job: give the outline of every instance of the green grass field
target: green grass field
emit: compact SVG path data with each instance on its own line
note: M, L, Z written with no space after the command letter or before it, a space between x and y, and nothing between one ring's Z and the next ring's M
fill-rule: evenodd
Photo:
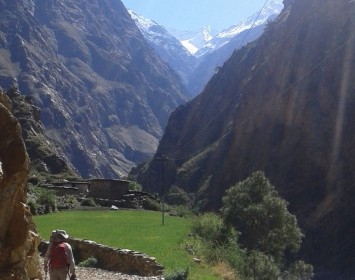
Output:
M187 236L189 228L189 219L169 216L165 214L164 225L162 225L162 216L160 212L148 211L121 210L117 211L66 211L33 217L41 237L48 240L52 229L65 229L70 236L81 239L88 239L99 243L117 248L135 250L156 258L158 262L162 264L167 272L176 270L190 268L190 279L204 279L208 280L219 279L213 272L211 268L195 264L192 259L184 249L182 243Z

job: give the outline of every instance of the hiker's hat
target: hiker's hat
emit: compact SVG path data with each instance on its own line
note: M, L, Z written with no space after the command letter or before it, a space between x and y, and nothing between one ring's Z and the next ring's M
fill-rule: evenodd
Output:
M66 232L65 230L59 230L57 229L52 232L53 236L56 236L61 237L65 239L67 239L69 236Z

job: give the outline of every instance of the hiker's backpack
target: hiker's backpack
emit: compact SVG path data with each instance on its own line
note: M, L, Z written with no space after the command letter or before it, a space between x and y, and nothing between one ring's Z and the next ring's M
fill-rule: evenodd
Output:
M50 254L50 267L53 269L55 269L67 267L69 266L69 262L67 254L67 247L65 243L66 242L59 242L61 243L53 242Z

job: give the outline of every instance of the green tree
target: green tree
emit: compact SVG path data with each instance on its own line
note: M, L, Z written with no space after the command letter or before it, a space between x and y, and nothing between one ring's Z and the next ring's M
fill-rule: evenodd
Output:
M262 252L269 256L273 257L277 263L281 263L286 251L295 252L299 250L302 236L301 230L298 226L296 217L287 210L287 202L281 198L275 188L265 176L263 172L259 171L252 174L250 177L227 190L223 200L222 212L227 224L232 225L241 233L239 239L242 245L248 250L254 250Z
M169 191L167 195L167 202L172 205L189 205L191 201L190 200L187 193L182 189L176 186L172 186Z
M297 261L291 265L283 278L285 280L311 280L313 277L314 276L313 269L312 265L307 264L302 261Z
M142 187L139 183L135 181L131 181L129 184L128 188L130 189L128 190L137 191L142 191Z
M257 251L250 251L245 259L245 262L243 268L243 279L248 280L272 280L279 279L280 273L280 269L275 263L272 257L268 256L261 252Z
M242 265L244 257L244 252L239 248L236 231L231 227L227 227L222 219L219 215L212 213L205 213L194 218L191 225L191 233L193 234L195 243L188 245L189 249L196 252L198 256L201 254L208 263L218 262L222 262L227 264L234 269L239 269Z

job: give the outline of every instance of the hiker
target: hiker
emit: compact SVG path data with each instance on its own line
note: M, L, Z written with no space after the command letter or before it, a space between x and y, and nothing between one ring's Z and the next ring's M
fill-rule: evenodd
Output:
M71 246L65 240L70 236L63 230L54 230L51 235L50 242L44 258L44 265L45 275L49 271L50 280L66 280L70 272L71 276L70 279L75 279L75 266L73 254Z

